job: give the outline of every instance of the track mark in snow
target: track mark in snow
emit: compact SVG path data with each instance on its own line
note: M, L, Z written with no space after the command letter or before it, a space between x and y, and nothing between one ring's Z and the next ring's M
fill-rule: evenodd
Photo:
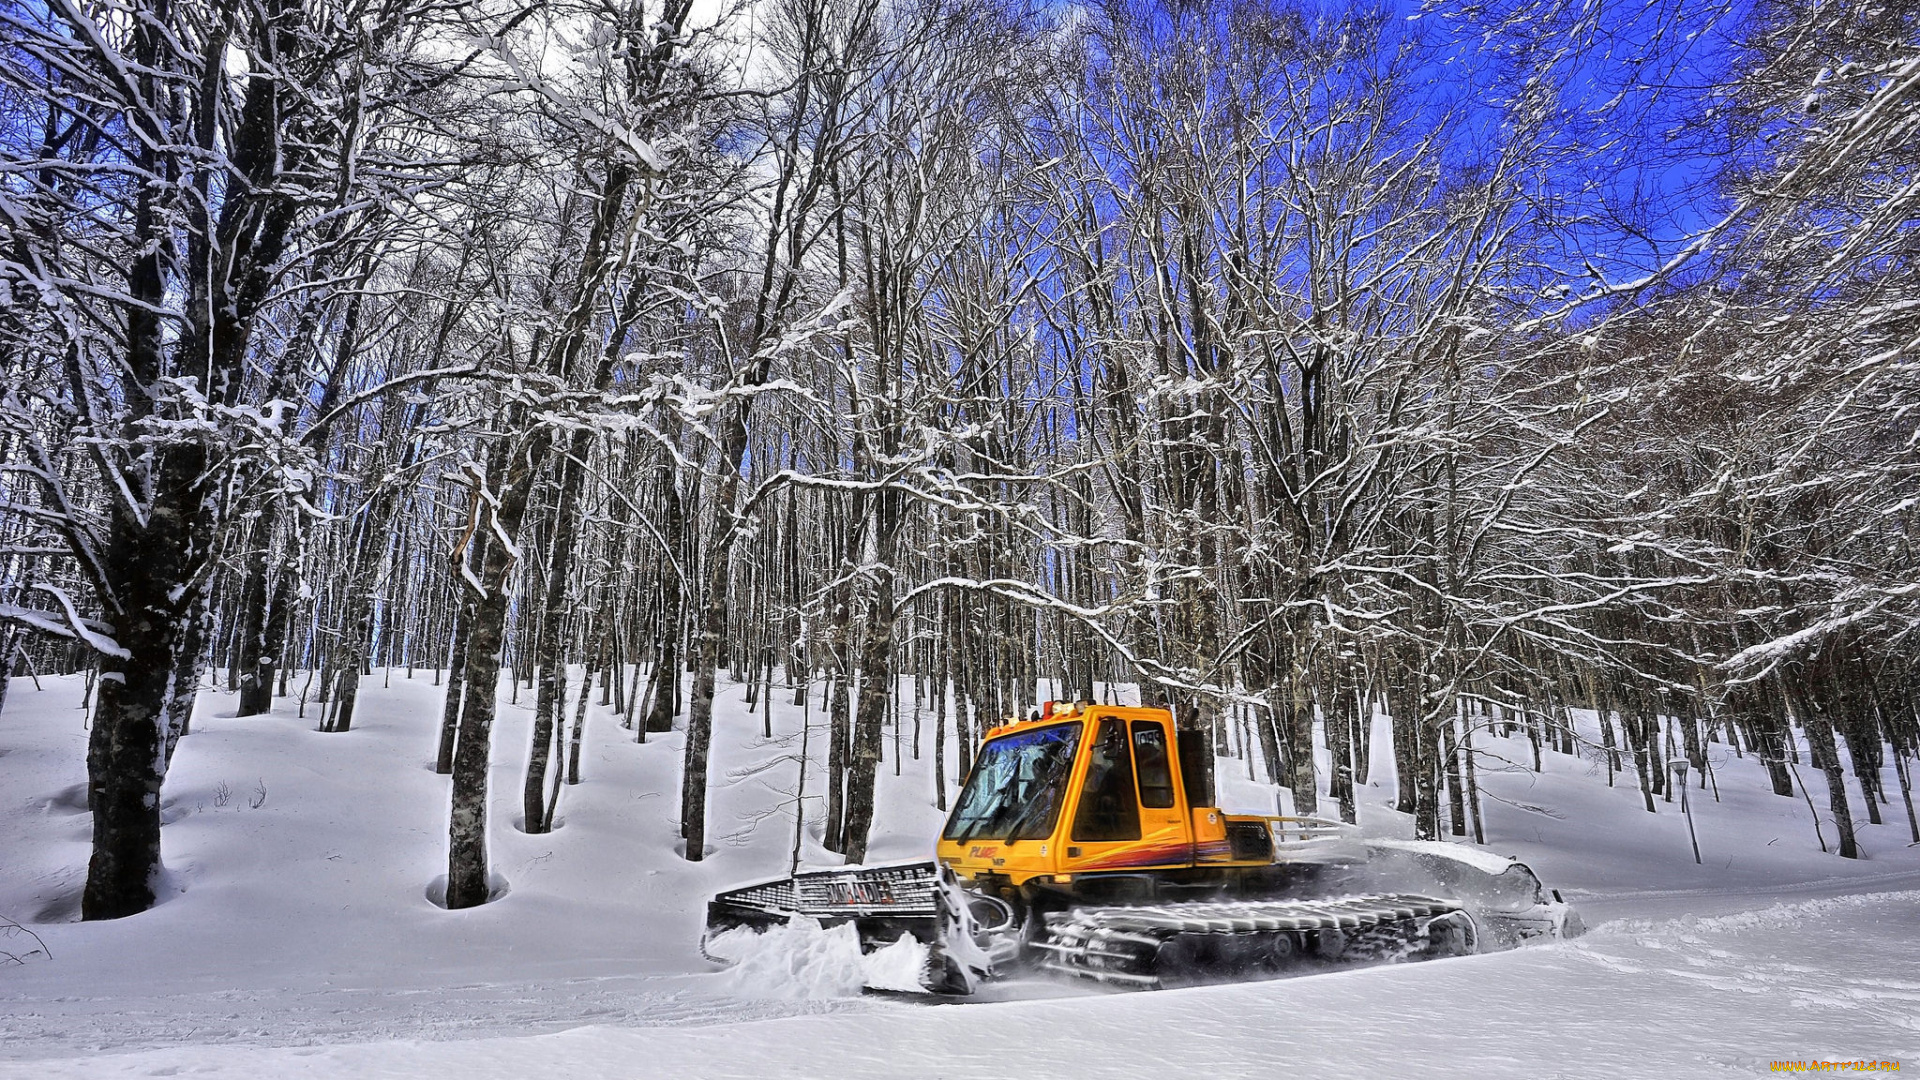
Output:
M1902 970L1917 958L1887 955L1883 939L1878 948L1860 932L1860 923L1896 919L1905 925L1920 917L1920 892L1885 892L1814 899L1718 916L1684 916L1671 920L1618 920L1566 948L1569 957L1637 979L1654 995L1687 991L1657 989L1665 981L1768 1000L1793 1011L1837 1010L1872 1019L1890 1032L1920 1032L1920 983L1888 976L1889 969Z

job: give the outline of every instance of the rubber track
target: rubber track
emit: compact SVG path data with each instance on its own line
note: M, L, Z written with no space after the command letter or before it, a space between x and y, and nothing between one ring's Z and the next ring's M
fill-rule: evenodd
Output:
M1424 943L1426 926L1435 918L1463 909L1457 902L1425 896L1395 894L1301 900L1207 901L1153 906L1088 907L1047 915L1045 938L1035 944L1052 955L1042 966L1050 970L1125 986L1156 989L1171 981L1238 976L1248 964L1268 975L1295 964L1302 954L1330 960L1376 960L1417 949Z

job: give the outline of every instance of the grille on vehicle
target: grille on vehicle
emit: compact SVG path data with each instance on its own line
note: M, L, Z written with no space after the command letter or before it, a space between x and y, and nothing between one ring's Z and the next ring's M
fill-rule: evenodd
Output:
M759 884L719 894L716 900L775 912L822 916L868 915L929 916L936 913L934 869L929 863L909 866L803 873L793 878Z
M1260 860L1271 860L1273 856L1272 841L1266 824L1262 822L1241 822L1229 821L1225 826L1233 860L1237 861Z
M798 903L802 911L882 910L901 914L918 913L931 914L934 910L934 879L921 867L906 867L803 875L795 879Z
M716 899L744 906L759 908L770 911L789 912L795 910L795 893L792 878L749 886L719 894Z

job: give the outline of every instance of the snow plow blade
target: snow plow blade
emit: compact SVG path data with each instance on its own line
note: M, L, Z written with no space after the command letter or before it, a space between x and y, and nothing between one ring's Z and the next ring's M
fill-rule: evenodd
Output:
M737 960L715 942L733 930L764 932L800 917L816 919L823 928L850 923L856 928L863 953L873 953L909 936L927 946L927 960L920 987L928 993L968 994L988 972L983 952L977 946L966 897L951 870L931 862L853 867L799 873L794 876L737 887L716 894L710 902L700 951L708 960L728 966Z

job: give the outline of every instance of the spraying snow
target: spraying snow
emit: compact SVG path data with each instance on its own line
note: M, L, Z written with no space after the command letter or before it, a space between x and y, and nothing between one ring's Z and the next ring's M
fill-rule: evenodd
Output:
M870 954L862 954L857 930L850 922L824 928L817 919L801 916L764 931L742 928L715 935L708 943L708 952L735 962L721 977L732 991L746 998L821 999L857 996L866 988L902 991L919 991L929 952L924 944L908 936Z

